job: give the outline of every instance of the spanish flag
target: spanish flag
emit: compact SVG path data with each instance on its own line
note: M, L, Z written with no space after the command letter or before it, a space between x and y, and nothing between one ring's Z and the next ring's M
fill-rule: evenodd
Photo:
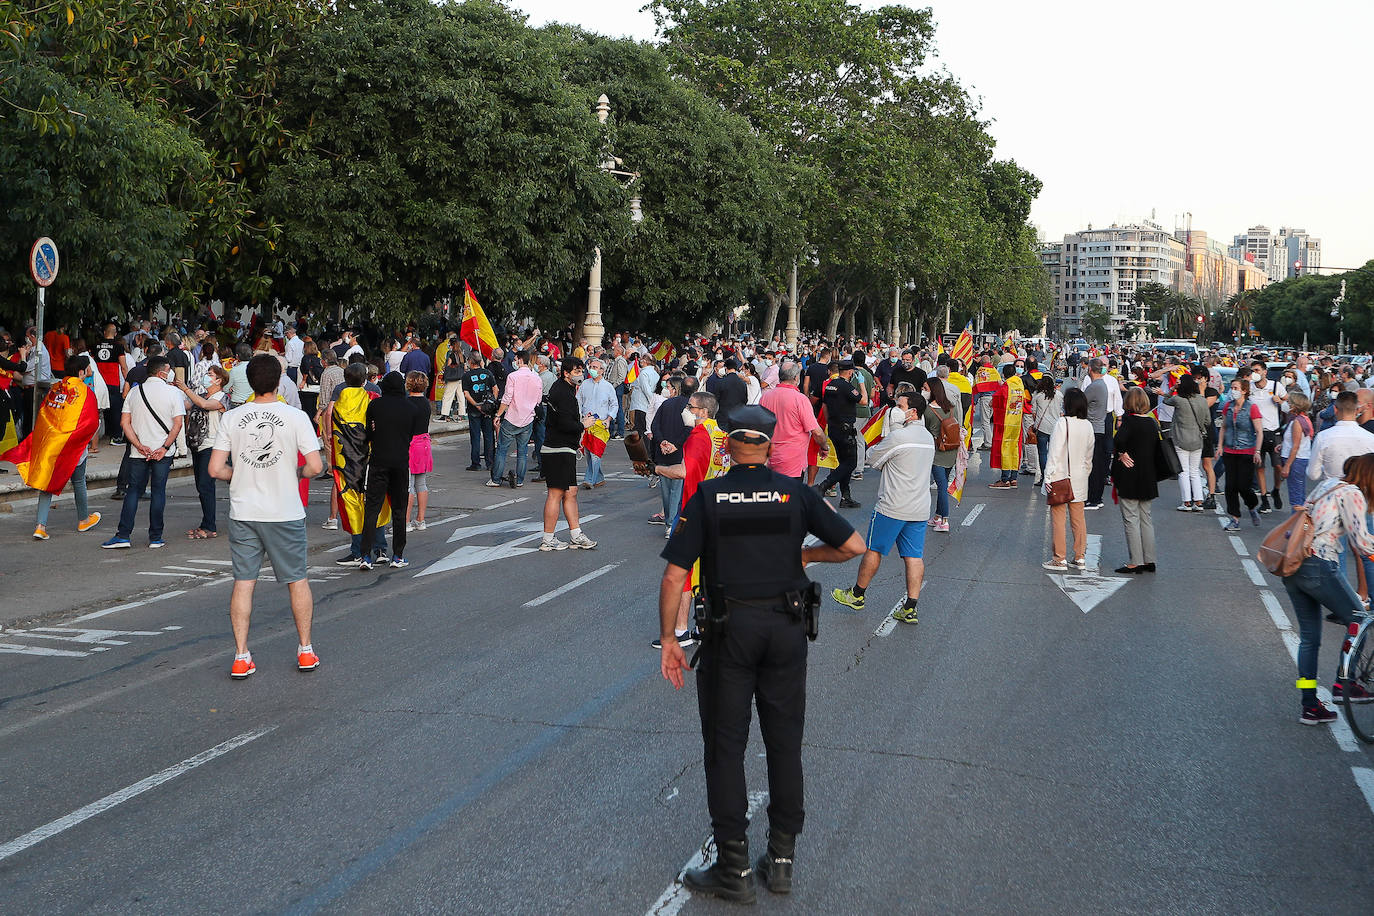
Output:
M665 338L659 342L651 352L650 356L657 361L667 361L672 359L675 354L675 348L673 344Z
M599 458L603 456L610 437L609 430L605 421L596 419L591 426L585 429L581 442L581 447L590 454Z
M636 358L629 366L625 379L625 384L632 384L637 380L639 373L638 359Z
M885 420L890 407L884 407L871 417L863 427L862 434L866 447L873 447L884 438L883 432Z
M493 330L468 281L465 278L465 286L463 308L460 330L460 339L469 344L478 351L483 359L489 359L499 344Z
M361 534L364 526L365 489L369 452L365 429L367 408L374 395L361 387L345 387L333 407L333 440L332 444L334 476L338 494L338 514L344 530L351 534ZM383 505L377 520L378 528L390 522L391 508L388 499Z
M97 432L99 425L99 412L94 393L77 378L63 378L50 388L41 405L31 435L0 456L0 460L14 463L23 482L31 488L56 495L62 491L81 460L84 451Z

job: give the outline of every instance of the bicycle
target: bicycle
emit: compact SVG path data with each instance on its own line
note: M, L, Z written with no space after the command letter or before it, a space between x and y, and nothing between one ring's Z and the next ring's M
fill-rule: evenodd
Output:
M1342 686L1343 702L1346 718L1353 732L1365 743L1374 744L1374 703L1364 702L1365 692L1374 692L1374 616L1357 615L1354 621L1349 624L1346 638L1342 647L1339 675Z

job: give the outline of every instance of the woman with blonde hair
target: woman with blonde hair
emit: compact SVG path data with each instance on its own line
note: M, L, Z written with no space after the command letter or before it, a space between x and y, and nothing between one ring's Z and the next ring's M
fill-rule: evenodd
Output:
M1303 506L1306 497L1307 469L1314 432L1313 425L1308 413L1311 407L1311 400L1297 389L1289 390L1287 400L1290 421L1284 432L1280 453L1283 463L1279 472L1281 477L1287 478L1290 507L1295 510Z

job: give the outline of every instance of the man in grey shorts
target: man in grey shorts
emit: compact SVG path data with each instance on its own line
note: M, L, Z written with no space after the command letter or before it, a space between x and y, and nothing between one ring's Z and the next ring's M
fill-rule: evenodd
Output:
M250 359L246 375L254 397L222 418L210 461L210 475L230 482L230 515L229 534L234 582L229 612L237 650L230 677L245 679L257 670L247 645L253 594L264 556L271 562L277 582L286 582L299 639L297 661L300 671L314 670L320 663L311 643L313 600L307 577L307 545L304 506L300 498L299 481L319 475L323 468L317 436L305 412L277 400L276 391L283 370L275 356L261 354Z

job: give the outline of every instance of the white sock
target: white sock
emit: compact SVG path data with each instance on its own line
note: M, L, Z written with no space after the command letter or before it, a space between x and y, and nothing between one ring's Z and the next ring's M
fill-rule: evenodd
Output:
M575 528L570 528L570 537L575 539L581 535L581 531L580 527Z
M545 532L543 536L544 543L551 543L555 541L556 537L555 533Z
M681 638L685 636L690 631L687 629L675 629L675 637Z
M309 652L313 652L313 645L306 645L304 646L298 646L298 654L303 654Z
M251 661L251 652L247 652L243 653L236 653L235 658L236 661L240 660L247 661Z

